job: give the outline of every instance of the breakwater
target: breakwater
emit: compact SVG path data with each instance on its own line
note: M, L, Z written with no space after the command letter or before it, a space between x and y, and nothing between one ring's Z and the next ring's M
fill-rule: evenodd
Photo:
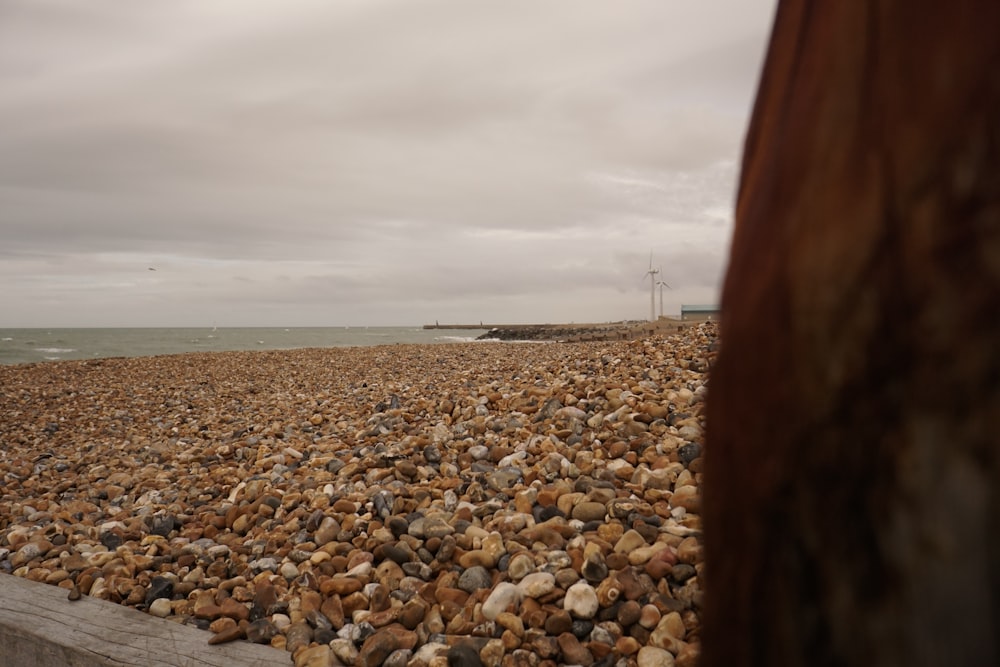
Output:
M667 318L661 318L655 322L641 321L624 321L603 323L537 324L497 325L480 325L475 328L489 328L486 332L477 337L477 340L523 341L548 341L571 342L633 340L653 335L678 332L691 323ZM448 325L448 328L472 328L472 326Z

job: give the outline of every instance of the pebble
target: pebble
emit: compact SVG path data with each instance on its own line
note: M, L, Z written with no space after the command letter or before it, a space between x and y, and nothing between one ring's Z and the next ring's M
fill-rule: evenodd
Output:
M405 667L407 666L412 655L412 650L408 649L397 649L388 656L382 664L382 667Z
M333 652L329 645L318 645L303 650L295 655L294 662L295 667L335 667L335 661Z
M206 354L0 366L7 418L0 423L5 450L0 471L0 570L138 608L181 623L212 627L212 642L244 640L289 650L297 666L488 664L492 665L609 664L614 654L645 664L693 663L697 657L702 552L699 515L704 397L717 329L709 323L689 326L676 334L632 341L510 345L494 343Z
M637 667L674 667L675 663L673 654L664 649L650 646L646 646L639 649L636 659Z
M641 605L634 600L625 600L617 607L616 618L618 624L624 628L627 628L637 624L641 616Z
M628 529L620 538L616 543L614 547L615 553L629 554L639 548L647 546L645 538L637 531L633 529Z
M557 639L560 650L561 649L564 661L568 664L588 667L594 663L594 657L588 649L582 645L577 637L571 633L561 633Z
M536 599L541 598L553 592L556 586L555 577L552 573L546 572L534 572L522 578L517 587L522 596Z
M662 617L660 610L656 605L650 604L646 604L641 608L639 618L637 622L639 626L649 630L655 628L660 621Z
M573 617L584 619L590 619L595 616L599 608L599 602L596 590L588 583L584 581L580 581L567 588L564 599L564 609L570 613Z
M243 627L235 624L225 626L221 631L214 634L208 639L208 643L212 645L226 643L240 639L244 637Z
M149 607L148 611L151 615L163 618L170 615L172 611L171 601L166 598L156 598Z
M399 637L391 631L385 630L380 630L366 639L359 652L356 664L362 667L378 667L395 651L400 647Z
M270 643L271 640L280 633L279 626L273 619L265 618L261 618L249 623L246 629L246 637L250 642L264 644Z
M572 518L585 522L594 521L601 521L605 518L606 512L606 505L602 503L589 501L585 501L579 503L572 508Z
M337 660L346 665L354 665L358 657L358 649L353 641L349 639L337 638L329 642L330 648Z
M457 586L461 590L471 593L481 589L489 589L492 583L492 578L489 570L482 566L474 566L465 570L458 579Z
M572 629L573 619L568 610L553 610L544 620L544 628L549 634L557 636L568 632Z
M467 645L458 645L450 648L447 652L447 663L448 667L484 667L478 651Z
M521 596L521 590L515 585L509 582L500 582L491 592L485 601L482 606L482 615L488 620L496 620L500 614L513 605L519 603Z

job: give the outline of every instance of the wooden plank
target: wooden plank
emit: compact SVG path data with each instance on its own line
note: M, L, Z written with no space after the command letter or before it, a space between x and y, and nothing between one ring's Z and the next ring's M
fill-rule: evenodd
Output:
M287 666L292 663L289 653L271 647L240 642L212 646L207 643L211 633L154 617L139 611L109 602L86 597L74 602L68 601L66 589L30 581L7 574L0 574L0 667L126 667L256 667Z

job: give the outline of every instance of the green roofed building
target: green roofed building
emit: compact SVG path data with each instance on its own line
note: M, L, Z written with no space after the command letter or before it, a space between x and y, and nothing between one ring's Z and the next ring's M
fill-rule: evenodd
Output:
M716 319L720 311L718 305L681 305L681 320L709 320Z

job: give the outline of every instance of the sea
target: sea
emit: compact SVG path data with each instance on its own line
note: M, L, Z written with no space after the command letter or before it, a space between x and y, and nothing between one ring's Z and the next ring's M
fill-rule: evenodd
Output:
M348 347L385 345L402 343L429 344L471 342L488 329L427 329L415 327L213 328L98 328L0 329L0 365L118 357L136 357L198 352Z

